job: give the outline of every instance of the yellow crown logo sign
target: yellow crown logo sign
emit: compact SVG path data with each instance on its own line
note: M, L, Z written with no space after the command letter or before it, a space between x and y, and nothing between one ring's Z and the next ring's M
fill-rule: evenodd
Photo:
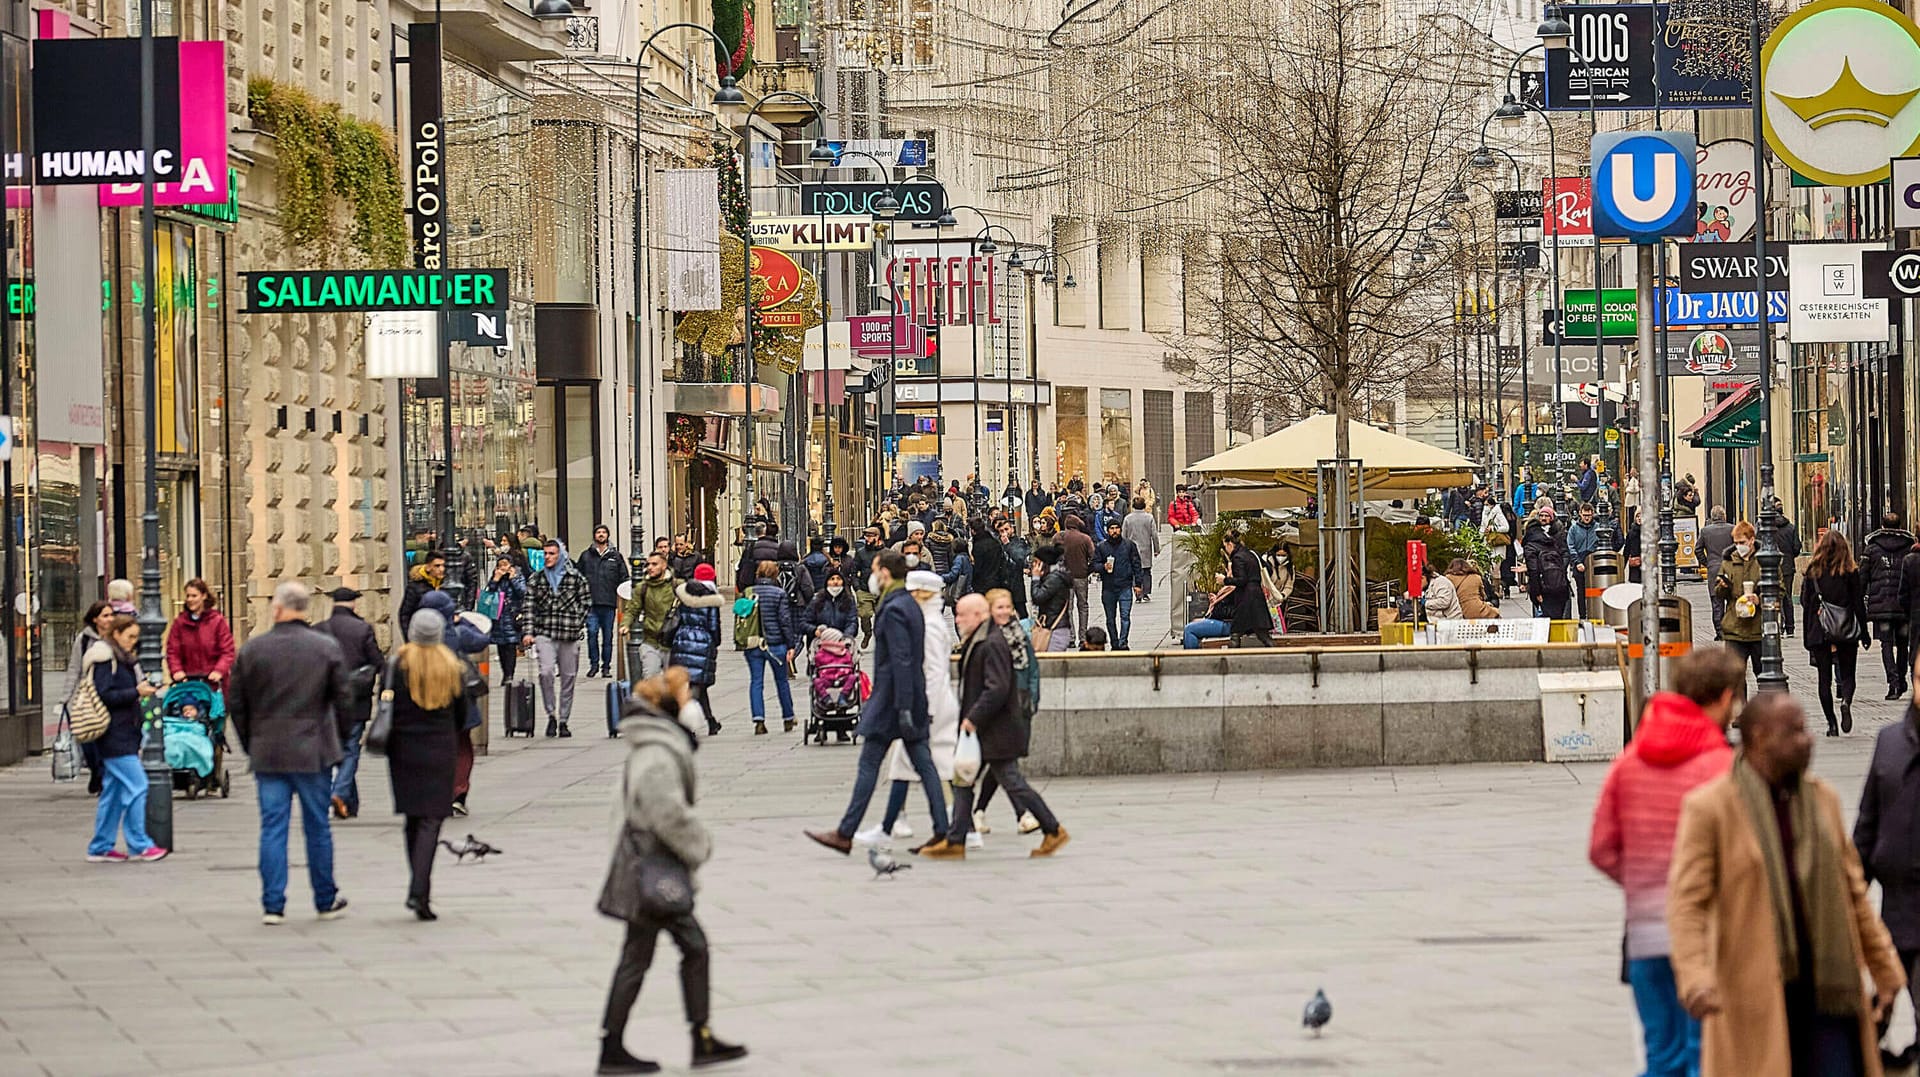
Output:
M1820 94L1804 97L1792 97L1775 92L1774 96L1816 131L1830 124L1849 121L1863 122L1884 128L1920 93L1920 87L1890 94L1879 93L1865 87L1851 71L1850 62L1843 59L1842 71L1833 86Z

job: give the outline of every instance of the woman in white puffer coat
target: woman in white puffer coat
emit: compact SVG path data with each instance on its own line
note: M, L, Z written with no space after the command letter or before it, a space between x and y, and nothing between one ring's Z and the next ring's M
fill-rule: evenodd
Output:
M906 587L914 596L923 613L924 633L923 665L931 724L929 748L942 782L951 782L953 758L958 739L959 703L951 683L951 663L956 640L944 612L943 582L939 574L917 569L907 574ZM889 750L887 773L892 782L883 824L856 834L854 841L874 845L890 835L904 840L913 837L913 829L899 821L911 788L919 780L898 741Z

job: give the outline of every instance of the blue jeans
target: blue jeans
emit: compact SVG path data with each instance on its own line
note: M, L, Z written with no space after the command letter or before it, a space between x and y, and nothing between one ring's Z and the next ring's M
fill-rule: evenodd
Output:
M1102 602L1105 610L1110 650L1127 650L1131 618L1131 611L1135 598L1132 588L1127 586L1111 586L1103 581L1102 592Z
M355 723L343 748L345 754L341 762L335 767L332 782L332 796L340 798L346 805L350 815L359 813L359 800L356 777L358 765L362 754L362 738L368 722L360 721Z
M1231 635L1231 627L1228 622L1212 618L1202 618L1189 623L1183 633L1183 644L1186 649L1200 649L1200 640L1227 637Z
M328 816L332 783L327 772L305 773L255 773L261 824L258 865L262 881L263 912L284 913L288 868L287 850L293 798L299 798L309 875L317 911L332 908L338 894L333 877L333 847Z
M1643 1030L1647 1062L1645 1077L1698 1077L1700 1070L1700 1024L1688 1016L1680 1002L1669 957L1662 956L1630 960L1627 966L1627 975Z
M900 780L891 781L887 804L882 823L883 831L890 834L901 813L905 810L910 792L911 783Z
M616 608L595 605L590 608L587 620L587 655L590 670L599 670L610 673L613 668L613 645Z
M770 665L773 670L783 719L792 719L795 713L786 658L788 651L785 646L769 646L761 648L748 648L745 653L750 675L749 704L754 722L764 721L765 707L763 696L765 672Z
M856 782L847 812L840 823L837 833L850 840L857 831L877 784L881 767L893 742L891 738L869 737L862 742L857 768ZM932 758L928 742L924 739L905 743L903 747L917 774L927 795L933 824L931 835L936 838L948 831L948 820L944 791Z
M114 849L120 832L124 829L128 855L137 855L154 846L145 829L149 784L138 753L102 758L102 790L98 799L94 834L87 849L88 855L101 855Z

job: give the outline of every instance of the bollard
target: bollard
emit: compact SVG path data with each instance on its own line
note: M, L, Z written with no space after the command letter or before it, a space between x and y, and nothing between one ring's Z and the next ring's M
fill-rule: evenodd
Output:
M1624 581L1622 554L1611 550L1596 550L1585 559L1585 587L1577 617L1590 620L1603 621L1607 618L1602 596L1607 588Z

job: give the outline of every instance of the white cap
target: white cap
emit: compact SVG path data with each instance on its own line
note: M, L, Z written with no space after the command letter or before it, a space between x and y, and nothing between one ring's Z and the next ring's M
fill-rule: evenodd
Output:
M908 573L905 583L906 588L911 591L923 591L940 592L944 587L944 582L938 574L925 570L915 570Z

